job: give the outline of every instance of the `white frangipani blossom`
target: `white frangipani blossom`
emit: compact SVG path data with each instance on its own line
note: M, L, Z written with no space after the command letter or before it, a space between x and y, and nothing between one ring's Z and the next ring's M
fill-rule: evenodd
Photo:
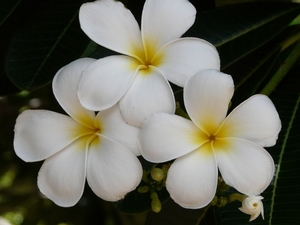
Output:
M275 145L281 126L281 122L273 104L267 96L261 95L254 95L239 105L226 117L229 103L234 91L234 85L231 76L214 70L202 70L187 80L184 89L184 99L186 110L192 121L178 116L165 113L155 113L146 119L142 126L139 138L142 156L149 161L158 163L176 159L172 164L167 175L166 186L173 200L183 207L188 208L200 208L206 206L213 199L217 187L218 169L226 183L240 192L249 196L260 194L269 185L274 173L274 163L272 157L263 147Z
M262 201L260 201L264 198L261 196L251 196L244 198L244 200L242 202L242 207L239 208L240 211L251 216L249 221L253 221L254 220L261 214L263 219L264 219L264 209Z
M78 202L84 192L85 179L95 194L106 201L116 201L123 198L125 194L135 189L141 180L142 172L142 167L136 156L140 154L137 144L139 129L125 123L117 105L107 110L102 111L97 114L82 107L77 96L77 88L83 70L96 60L88 58L83 58L70 63L58 71L53 80L53 92L58 102L69 116L46 110L27 110L20 114L16 121L14 143L15 152L23 161L30 162L45 160L38 174L38 184L40 191L59 206L67 207L72 206Z
M100 0L83 4L80 9L79 18L82 30L96 43L124 55L115 55L102 58L93 63L84 71L84 75L80 82L78 93L80 101L84 107L91 110L98 111L109 108L119 102L121 113L127 123L139 127L145 118L155 112L175 113L175 105L173 93L168 81L183 87L187 78L202 69L210 68L220 70L220 62L218 53L213 45L199 38L180 38L194 23L196 11L193 5L188 0L146 0L142 14L141 29L131 12L120 2L112 0Z

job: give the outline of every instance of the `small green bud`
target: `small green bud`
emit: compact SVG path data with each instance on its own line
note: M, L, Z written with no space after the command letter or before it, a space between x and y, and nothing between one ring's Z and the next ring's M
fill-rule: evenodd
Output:
M146 183L148 183L148 177L147 179L148 173L148 172L144 170L143 169L143 173L142 180Z
M151 177L156 181L161 181L164 177L164 173L162 169L158 168L153 168L151 171Z
M156 200L157 199L158 200L159 199L157 193L156 192L152 192L150 197L151 197L152 200Z
M226 204L227 206L228 200L226 197L220 197L218 200L217 206L220 207L224 207Z
M149 187L147 186L142 186L138 188L138 192L141 193L145 193L149 191Z
M151 206L152 210L157 213L161 211L162 206L161 205L161 201L160 203L159 199L154 199L153 201L152 199Z
M215 195L211 202L212 207L213 206L216 205L218 201L218 197Z

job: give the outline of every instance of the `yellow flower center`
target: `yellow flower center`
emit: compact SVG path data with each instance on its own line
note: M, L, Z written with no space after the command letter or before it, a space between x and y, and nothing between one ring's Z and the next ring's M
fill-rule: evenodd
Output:
M100 135L103 131L102 125L100 121L97 119L93 120L93 119L87 116L85 116L83 121L85 121L85 123L83 124L79 123L77 127L77 129L74 129L74 133L70 135L73 135L77 137L77 141L79 139L81 140L78 142L80 146L77 148L84 150L90 146L92 144L99 144L100 138L99 133Z
M195 140L201 145L200 150L204 151L208 154L212 154L212 151L226 151L231 148L230 145L230 141L225 137L229 137L228 133L223 129L222 130L222 126L220 129L216 128L210 129L206 129L206 132L205 132L201 130L200 129ZM211 128L213 127L209 127L207 128Z
M215 135L209 135L208 138L210 142L211 142L215 141L216 137Z
M138 68L140 72L142 70L143 73L141 74L145 75L150 74L152 70L151 71L151 67L156 67L160 65L162 63L163 59L163 55L160 51L159 53L157 46L154 46L153 42L145 41L144 43L144 47L143 49L139 49L137 48L132 51L135 59L132 64L131 66L134 70Z

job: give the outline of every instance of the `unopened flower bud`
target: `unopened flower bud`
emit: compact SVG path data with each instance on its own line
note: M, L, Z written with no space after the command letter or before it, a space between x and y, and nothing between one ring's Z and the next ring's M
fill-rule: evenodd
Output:
M260 201L264 198L261 196L251 196L245 198L242 203L242 207L239 208L240 211L251 216L249 221L253 221L255 219L261 214L263 219L264 219L264 210L262 201Z
M223 206L227 205L228 201L228 198L224 197L220 197L218 200L217 207L225 207Z
M215 195L211 202L212 207L213 206L216 205L218 201L218 197Z
M151 177L156 181L161 181L164 177L164 173L162 169L158 168L155 168L151 170Z
M142 186L138 188L138 192L141 193L145 193L149 191L149 187L147 186Z
M157 213L160 212L162 207L161 206L161 201L160 203L159 199L154 199L153 201L152 199L151 206L152 210Z

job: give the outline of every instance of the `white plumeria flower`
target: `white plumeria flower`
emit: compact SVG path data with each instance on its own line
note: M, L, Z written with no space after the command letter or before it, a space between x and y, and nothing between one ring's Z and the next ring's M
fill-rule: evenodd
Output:
M234 91L234 85L231 76L222 73L215 70L205 70L197 73L188 80L184 88L184 99L186 109L192 121L178 116L164 113L156 113L146 119L142 127L139 139L141 148L141 153L144 158L152 162L163 162L175 159L168 172L166 186L173 200L183 207L188 208L200 208L206 206L214 197L217 187L218 167L225 182L242 193L249 195L256 195L260 193L269 185L274 173L274 163L272 157L263 147L274 145L281 127L281 123L277 111L269 98L263 95L255 95L243 102L226 117L229 103Z
M58 71L53 80L53 92L58 102L69 116L46 110L27 110L18 116L15 128L14 147L17 155L26 162L45 160L38 174L38 184L40 191L59 206L68 207L77 203L82 196L86 179L93 192L102 199L109 201L116 201L123 198L125 194L135 189L142 177L142 167L136 156L140 154L137 144L139 129L128 125L123 120L117 105L96 115L93 111L86 110L80 104L77 95L77 89L82 71L96 60L87 58L74 61Z
M262 201L260 201L264 198L261 196L249 196L251 197L246 197L242 202L242 207L239 208L239 210L246 214L251 215L249 222L255 220L261 213L263 220L264 218L264 210Z
M123 54L101 58L87 68L79 86L79 99L83 106L90 110L99 111L110 107L119 102L121 113L127 123L139 127L146 116L150 115L154 112L175 113L175 103L173 93L168 80L177 85L183 87L187 78L202 69L211 68L220 70L220 62L218 53L213 45L201 39L195 38L179 38L194 23L196 11L193 5L186 0L146 0L142 14L141 29L131 12L120 2L112 0L101 0L83 4L80 9L79 18L82 30L95 42L107 48Z

